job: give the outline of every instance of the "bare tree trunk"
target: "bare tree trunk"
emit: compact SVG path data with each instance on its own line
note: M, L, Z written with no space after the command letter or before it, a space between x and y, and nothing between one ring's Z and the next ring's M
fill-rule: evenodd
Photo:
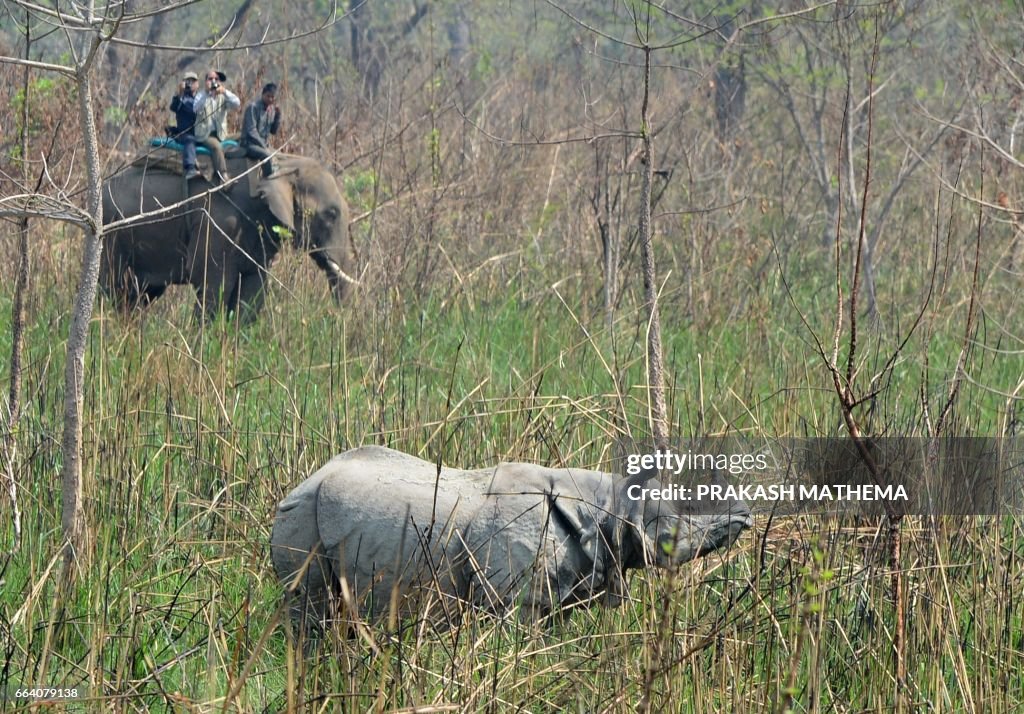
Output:
M446 23L446 32L450 46L448 56L451 66L457 68L468 55L471 49L471 32L465 9L461 5L456 7L453 18Z
M647 337L649 405L652 435L657 448L668 448L668 424L660 320L657 303L657 288L651 226L651 197L653 176L650 127L648 113L652 48L645 46L644 85L641 113L642 155L641 211L639 225L639 236L641 244L646 315L648 320Z
M15 429L20 417L20 397L22 374L22 356L24 336L25 306L25 295L29 288L30 271L29 240L29 218L26 214L19 220L19 255L12 315L11 374L8 399L7 425L4 431L4 465L8 495L11 501L13 534L11 552L18 551L21 539L21 516L18 501L18 484L15 464L17 447ZM29 145L28 129L30 96L30 68L25 66L23 76L23 95L20 132L21 159L23 167L22 180L27 188L30 180L28 157ZM32 43L31 32L31 16L26 11L25 40L25 59L29 60Z
M604 296L604 306L606 326L610 334L614 331L614 313L618 292L618 287L617 283L619 254L618 236L613 232L608 224L602 224L601 229L603 241L604 273L605 277Z
M24 303L29 277L29 218L26 214L19 220L19 259L12 317L11 379L8 399L10 426L12 430L20 414L21 363L25 307ZM28 156L29 148L29 137L28 130L30 99L30 69L26 66L23 73L23 100L21 110L20 142L23 184L27 187L30 181ZM25 41L25 58L30 59L31 41L31 30L30 15L26 14Z
M16 469L16 457L17 447L15 432L20 416L20 396L22 376L22 356L24 337L25 307L25 295L28 291L30 271L29 252L29 220L26 215L19 223L19 257L12 314L11 377L8 399L7 419L4 431L4 447L3 451L5 476L8 495L11 503L13 535L11 552L17 551L20 545L21 535L21 516L18 500L18 485ZM24 128L27 124L23 122L22 156L26 156L27 134ZM28 104L26 91L25 107Z
M79 66L77 77L80 119L83 133L87 174L87 208L90 224L86 232L80 282L74 305L66 356L62 487L62 525L65 542L65 575L68 580L73 572L70 566L81 561L86 552L81 455L85 355L91 318L97 290L101 250L102 222L101 178L97 132L93 111L91 76L92 62L101 40L98 35L93 39L88 55Z
M738 63L720 66L716 68L714 82L715 95L714 97L717 134L720 144L727 145L733 138L736 130L742 119L745 112L745 95L746 91L745 72L745 62L741 53Z
M610 162L602 145L595 145L594 188L590 200L601 243L602 259L604 310L607 331L612 334L614 323L614 312L618 294L619 238L618 232L612 224L612 196Z
M362 88L365 98L372 99L377 95L389 57L388 53L393 45L413 32L423 18L427 16L431 7L429 2L413 1L412 11L400 25L396 32L382 37L378 32L381 28L374 22L370 0L348 0L348 17L350 24L350 59L353 67L362 79Z
M365 14L365 5L368 0L350 0L348 9L350 26L350 60L354 68L358 70L361 65L361 43L362 21Z
M864 249L864 265L863 269L864 285L867 301L865 308L865 314L871 319L878 319L880 316L877 303L877 296L874 263L874 258L873 249L870 242L865 242Z

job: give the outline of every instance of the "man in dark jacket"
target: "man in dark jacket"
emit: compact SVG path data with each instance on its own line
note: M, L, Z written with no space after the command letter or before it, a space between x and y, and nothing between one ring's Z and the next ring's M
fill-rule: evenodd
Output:
M240 144L246 151L246 156L259 160L269 159L273 153L268 144L269 134L277 135L280 123L280 112L275 103L277 86L271 82L264 86L261 98L254 100L247 105L244 114ZM263 165L263 177L271 177L276 171L272 161L268 160Z
M178 88L178 93L171 99L170 110L176 113L176 130L173 138L183 146L182 157L184 173L187 181L200 176L196 162L196 140L194 130L196 119L196 100L198 81L196 73L190 71L186 73Z

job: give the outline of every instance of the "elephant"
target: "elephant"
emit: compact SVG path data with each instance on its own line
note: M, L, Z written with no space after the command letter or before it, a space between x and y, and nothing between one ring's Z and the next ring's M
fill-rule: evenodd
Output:
M650 494L663 488L652 472L629 477L575 468L552 468L526 463L508 463L473 471L448 468L381 446L362 446L336 456L287 495L279 504L271 534L271 557L275 571L285 587L293 621L313 634L332 621L351 624L356 616L376 620L397 608L400 614L417 613L442 624L460 603L502 615L518 607L521 620L539 621L595 599L613 607L626 595L625 571L651 566L670 567L728 546L753 522L745 502L725 500L712 510L695 511Z
M185 190L195 199L167 213L112 229L105 237L99 282L106 293L124 310L145 306L162 295L169 284L192 284L198 299L197 314L214 315L222 305L254 315L261 309L268 269L286 237L293 236L295 248L306 251L326 275L335 300L340 302L355 281L355 257L349 233L347 207L334 177L315 159L279 154L277 175L259 182L257 191L250 191L245 158L228 156L229 171L240 178L211 194L204 193L212 186L203 178L186 182L182 175L154 165L134 165L106 180L103 186L104 218L107 225L186 200Z

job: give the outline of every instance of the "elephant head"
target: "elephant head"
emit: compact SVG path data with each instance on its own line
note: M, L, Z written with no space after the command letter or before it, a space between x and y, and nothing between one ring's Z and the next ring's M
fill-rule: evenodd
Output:
M285 156L280 159L280 165L276 176L263 182L260 189L260 195L275 218L293 237L296 249L307 251L327 277L335 300L341 301L350 287L357 284L353 251L349 231L349 217L346 203L333 176L314 160L305 157Z

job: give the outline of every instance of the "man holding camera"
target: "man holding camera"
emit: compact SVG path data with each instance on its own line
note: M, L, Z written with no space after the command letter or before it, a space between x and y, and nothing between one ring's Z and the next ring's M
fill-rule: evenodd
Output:
M187 72L178 86L178 93L171 99L170 110L175 112L176 122L173 138L183 146L182 156L183 168L186 180L190 180L200 176L196 163L196 139L195 132L198 77L194 72Z
M227 137L227 113L229 109L237 109L241 106L240 99L223 85L227 78L224 72L217 70L209 70L206 74L206 89L197 93L196 102L195 141L210 150L217 179L222 183L230 180L221 143Z

